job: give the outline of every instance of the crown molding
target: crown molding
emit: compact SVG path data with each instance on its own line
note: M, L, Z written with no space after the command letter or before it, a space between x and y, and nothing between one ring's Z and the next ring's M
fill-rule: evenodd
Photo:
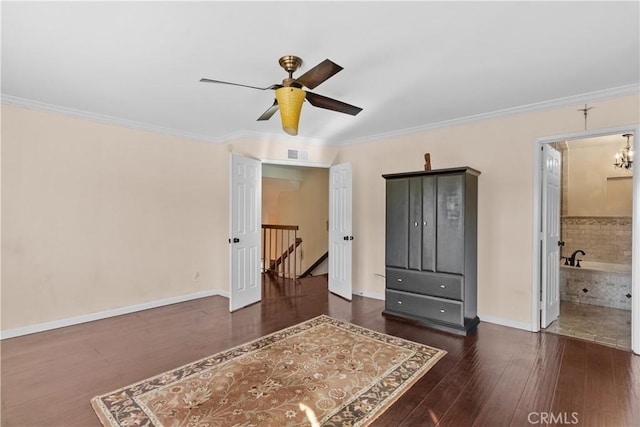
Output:
M167 135L180 137L205 142L219 143L218 139L197 133L180 130L126 119L97 113L75 109L20 97L9 95L1 94L1 102L4 104L9 104L31 109L57 113L85 119L105 124L109 124L133 129L147 131Z
M636 94L640 93L640 83L623 86L596 91L535 103L474 115L408 128L348 140L339 145L346 146L369 142L382 139L387 139L422 132L465 124L478 121L502 117L529 112L533 112L563 107L578 103L582 103L611 98Z
M242 130L218 137L213 137L197 133L150 124L56 105L5 94L0 95L2 103L15 105L26 108L63 114L107 124L179 137L204 142L218 144L225 144L233 142L239 139L248 138L264 141L292 142L313 145L344 146L352 145L391 138L484 120L529 112L545 110L567 106L572 104L589 102L640 93L640 84L639 83L591 92L484 113L408 128L351 139L339 142L318 138L305 138Z
M106 124L109 124L128 128L184 138L204 142L218 144L223 144L230 143L245 138L250 138L265 141L278 141L284 143L288 143L293 142L314 145L329 145L324 139L287 136L282 135L242 130L216 138L201 134L182 130L164 127L155 125L87 111L79 110L71 108L15 96L2 94L0 96L2 104L7 104L14 105L29 109L38 110L62 114Z

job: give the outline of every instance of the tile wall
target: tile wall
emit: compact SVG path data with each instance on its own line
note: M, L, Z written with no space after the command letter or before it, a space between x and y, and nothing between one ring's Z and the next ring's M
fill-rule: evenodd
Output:
M608 272L577 268L573 267L560 267L560 296L562 301L570 301L576 303L615 308L625 310L631 310L631 288L632 286L630 274Z
M560 255L568 257L576 250L581 249L587 254L581 258L590 261L604 262L631 265L632 241L632 217L589 217L563 216L561 220L562 225L561 234L565 244Z

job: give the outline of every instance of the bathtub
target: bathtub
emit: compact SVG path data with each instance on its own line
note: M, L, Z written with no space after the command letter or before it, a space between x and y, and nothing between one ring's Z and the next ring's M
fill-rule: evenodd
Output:
M561 265L560 272L560 292L561 300L627 310L631 310L631 265L618 264L589 261L580 261L581 267L576 267Z

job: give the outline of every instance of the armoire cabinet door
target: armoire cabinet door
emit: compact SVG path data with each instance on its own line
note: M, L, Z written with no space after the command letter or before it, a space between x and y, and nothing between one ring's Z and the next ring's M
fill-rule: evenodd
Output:
M420 270L422 265L421 248L422 250L422 204L423 200L422 189L422 181L421 177L414 177L409 179L409 240L409 250L408 257L409 269Z
M464 213L464 192L465 174L457 175L443 175L437 177L437 255L436 268L438 272L442 272L460 274L464 274L464 226L465 222Z
M435 271L436 255L436 176L422 177L422 270L427 271Z
M386 181L386 218L385 261L387 266L402 268L408 268L409 216L409 179L394 179Z

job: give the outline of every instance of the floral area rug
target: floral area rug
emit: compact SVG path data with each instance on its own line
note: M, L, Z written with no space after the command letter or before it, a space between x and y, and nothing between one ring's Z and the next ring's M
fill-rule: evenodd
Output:
M264 426L363 426L369 424L395 401L445 355L446 351L383 334L323 315L248 343L92 399L91 403L103 426L165 426L169 427Z

